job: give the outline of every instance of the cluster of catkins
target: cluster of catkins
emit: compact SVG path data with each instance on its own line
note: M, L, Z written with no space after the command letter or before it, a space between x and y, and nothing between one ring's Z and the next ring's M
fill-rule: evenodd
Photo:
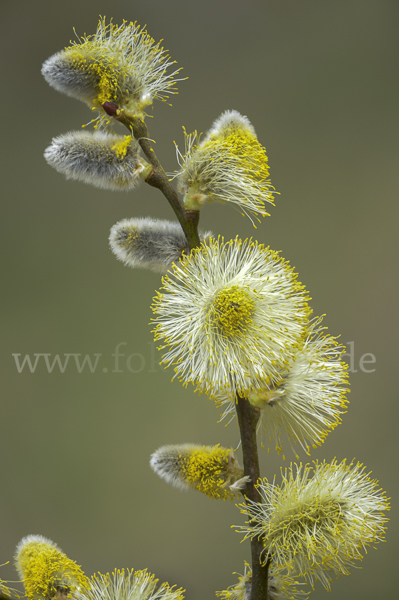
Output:
M111 228L110 245L116 257L131 267L144 267L163 274L162 285L153 302L155 338L162 341L163 363L174 368L175 375L184 385L189 383L223 407L223 417L234 417L237 395L251 404L258 415L258 430L262 433L263 446L269 438L279 453L282 449L282 437L286 435L292 448L301 447L305 452L322 443L329 432L339 424L347 402L347 367L342 359L343 348L324 329L321 317L311 319L308 294L292 267L278 253L253 240L234 239L227 241L208 232L200 232L201 246L191 249L179 224L142 217L122 220ZM99 115L93 120L95 132L77 131L56 137L44 153L48 163L66 176L109 190L131 190L151 175L153 167L142 157L139 142L131 135L116 135L105 107L110 103L120 112L145 120L147 107L157 98L163 100L175 91L178 69L168 75L167 70L172 64L165 50L135 23L108 24L101 18L95 35L84 37L47 60L41 70L47 82L57 90L84 102ZM303 576L311 582L317 578L328 588L331 573L346 573L354 560L362 557L361 549L383 538L387 499L361 465L332 462L292 466L282 474L281 485L263 480L256 482L262 501L239 505L251 524L239 528L248 537L261 537L265 548L261 560L272 559L268 597L277 599L301 597L293 577ZM252 220L266 214L267 203L274 204L266 152L247 117L231 109L218 117L206 135L185 134L185 152L177 150L179 169L175 174L183 210L198 211L211 202L233 203ZM49 598L72 590L79 600L162 598L169 600L181 598L181 592L164 584L156 593L154 577L145 572L119 572L86 580L79 570L54 544L37 535L23 539L17 551L17 565L25 584L30 599ZM195 489L214 499L227 499L241 493L248 481L232 449L184 444L164 446L151 455L151 466L158 475L180 489ZM251 570L246 570L236 586L218 594L226 600L243 600L249 598L251 587Z

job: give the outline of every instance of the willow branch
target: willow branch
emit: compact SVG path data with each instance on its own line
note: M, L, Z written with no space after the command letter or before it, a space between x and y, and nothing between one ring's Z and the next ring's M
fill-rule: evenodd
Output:
M241 437L244 471L244 475L250 478L242 492L246 498L254 502L261 503L261 498L256 485L260 475L256 433L257 425L259 418L259 410L255 408L245 399L237 395L236 408L237 415ZM269 558L265 564L261 564L261 554L264 549L262 536L251 539L252 584L250 600L268 600L268 577L270 562Z
M184 210L180 202L175 189L171 184L152 146L151 140L149 138L148 129L144 121L135 115L124 110L120 110L116 104L105 102L103 107L107 114L123 124L133 135L140 145L143 152L153 169L145 182L152 186L159 189L167 199L177 218L183 230L190 248L192 249L200 245L200 241L198 231L199 211L188 210Z
M126 126L138 142L143 152L153 169L146 181L150 185L159 189L165 196L175 213L184 232L191 249L199 246L200 242L198 233L199 211L184 210L175 191L153 149L145 122L135 115L119 109L117 105L108 102L103 105L104 110L111 116ZM247 400L237 396L237 413L241 436L244 467L244 472L250 479L243 491L246 498L260 503L260 495L255 485L260 477L256 435L256 429L259 416L259 411L251 406ZM270 563L270 558L265 564L261 564L261 554L263 550L262 537L251 540L252 572L251 600L268 600L268 574Z

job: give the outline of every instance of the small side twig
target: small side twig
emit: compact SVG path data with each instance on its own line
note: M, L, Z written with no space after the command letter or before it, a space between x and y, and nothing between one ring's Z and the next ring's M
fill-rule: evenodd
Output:
M149 138L148 129L144 121L133 114L131 114L124 110L120 110L117 105L110 102L105 102L103 107L107 114L123 124L133 135L140 145L143 152L153 169L146 181L151 186L159 189L167 199L175 214L185 234L188 243L191 249L198 247L200 243L198 231L199 211L185 211L180 202L175 189L171 184L153 148Z

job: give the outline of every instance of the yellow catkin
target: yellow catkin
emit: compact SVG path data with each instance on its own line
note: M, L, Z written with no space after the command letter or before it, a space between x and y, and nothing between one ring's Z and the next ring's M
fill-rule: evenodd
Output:
M237 204L243 213L252 219L251 214L259 220L256 215L267 216L266 203L274 205L274 189L270 182L268 160L265 149L258 140L255 132L248 120L236 111L227 111L218 119L202 141L196 131L189 135L184 129L185 143L185 155L177 151L181 168L178 175L182 190L186 195L183 202L186 208L200 210L205 203L214 202L224 202Z
M53 543L40 536L32 536L26 539L26 543L22 542L17 550L16 561L17 568L23 578L26 594L30 600L51 599L61 592L64 597L72 595L74 590L88 587L88 581L81 569L74 561L70 559Z
M223 499L234 498L234 493L227 487L223 487L226 480L225 475L229 468L229 459L231 454L230 450L216 446L210 449L200 450L194 451L188 459L182 463L182 469L184 476L188 483L204 494L213 499Z

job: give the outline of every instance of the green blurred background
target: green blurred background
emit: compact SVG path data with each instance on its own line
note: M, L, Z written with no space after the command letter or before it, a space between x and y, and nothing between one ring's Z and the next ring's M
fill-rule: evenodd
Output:
M176 168L173 140L183 143L181 125L204 132L222 111L235 108L249 117L269 154L272 182L281 194L271 215L256 229L231 206L208 206L201 216L201 225L227 237L254 236L292 261L310 292L315 315L326 313L328 330L353 348L350 403L344 422L310 458L355 458L366 464L394 502L386 543L367 553L360 570L334 581L330 600L393 598L397 587L397 468L398 407L397 362L397 236L398 31L399 5L396 0L266 0L260 1L106 0L32 1L10 2L1 1L3 217L1 222L3 326L2 392L1 563L11 559L15 546L24 534L41 534L54 540L89 573L121 567L147 568L163 580L186 588L189 600L204 600L237 581L233 571L243 572L243 560L249 560L249 545L230 526L244 520L233 503L213 502L194 492L182 493L157 478L147 465L150 454L162 444L191 442L237 446L237 424L217 424L219 413L212 402L171 381L171 374L158 366L149 323L151 300L161 281L158 275L124 267L110 252L107 241L110 227L121 218L147 215L172 219L174 215L159 192L142 184L134 194L104 192L64 178L48 166L41 155L53 137L79 127L93 116L86 106L52 90L40 75L41 62L70 42L74 26L79 34L94 32L99 15L144 23L155 40L162 39L188 80L179 84L180 94L172 98L173 107L157 102L148 124L160 158L168 172ZM101 354L96 373L78 373L72 361L64 372L47 372L42 362L34 373L18 373L12 353ZM294 458L287 447L285 464L274 451L262 452L262 473L271 477ZM123 341L120 372L115 374L113 354ZM16 579L12 564L1 569L0 578ZM376 363L364 363L367 373L360 369L361 356L373 353ZM319 585L310 597L321 598L327 593Z

